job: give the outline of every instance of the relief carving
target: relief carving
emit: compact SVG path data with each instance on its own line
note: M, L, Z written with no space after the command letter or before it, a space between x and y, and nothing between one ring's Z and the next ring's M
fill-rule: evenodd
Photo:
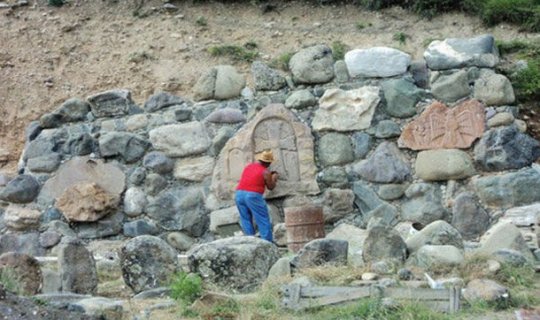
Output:
M247 163L254 161L255 154L267 149L271 149L276 159L270 168L280 173L277 186L274 190L266 192L265 197L272 198L289 195L316 194L320 191L316 181L316 167L314 161L314 143L310 128L296 119L295 115L281 104L272 104L263 109L249 122L240 129L234 137L229 140L220 153L213 175L212 186L212 192L221 200L234 200L234 191L244 167Z
M408 124L403 131L398 141L399 146L417 150L440 149L464 149L469 148L476 139L482 136L485 128L485 110L483 105L478 100L467 100L452 108L449 108L441 102L436 101L428 107L419 117Z

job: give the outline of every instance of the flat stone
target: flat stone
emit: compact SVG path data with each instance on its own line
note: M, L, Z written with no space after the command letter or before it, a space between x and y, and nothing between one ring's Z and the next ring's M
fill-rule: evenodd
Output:
M393 183L406 181L411 175L411 169L409 164L403 153L398 149L395 143L384 141L376 149L365 161L361 162L358 173L363 179L374 182L387 183Z
M210 214L210 231L215 233L219 233L220 227L233 225L237 225L239 231L239 224L240 218L238 210L236 206L231 207L213 211Z
M162 109L172 106L181 104L185 102L183 98L176 96L166 92L160 92L153 95L145 102L144 107L145 112L155 112Z
M199 182L204 180L207 177L211 175L214 168L215 162L214 158L209 156L204 156L197 158L186 158L177 160L175 164L173 174L176 179L180 179L190 181L195 181Z
M505 126L509 125L513 123L515 119L512 113L506 112L501 112L503 113L498 113L496 114L492 117L488 119L487 124L490 128L501 126Z
M471 95L471 89L469 85L469 78L466 70L460 70L452 73L434 73L430 79L431 85L431 92L436 99L446 102L454 102Z
M355 196L353 190L330 188L324 191L324 199L322 203L323 207L323 211L325 223L334 222L346 216L354 211L355 209L353 205Z
M50 173L55 171L60 165L61 157L58 153L51 153L53 154L46 155L39 157L28 159L27 163L27 167L30 171L35 172L39 172Z
M86 249L84 245L78 240L69 240L59 245L58 258L59 269L62 281L62 289L65 291L82 294L93 294L97 291L98 279L95 261L90 251Z
M433 268L431 267L439 268L443 266L453 267L458 266L463 263L464 259L463 254L459 248L449 245L424 245L416 252L417 262L418 266L425 268Z
M313 130L318 131L324 130L347 131L360 130L369 128L376 107L380 100L378 87L366 86L358 89L350 90L332 89L326 90L324 94L319 100L319 107L315 113L312 123Z
M369 230L368 236L365 240L363 250L363 259L366 263L389 259L394 259L401 262L405 261L407 254L407 246L399 234L394 230L387 227L376 227Z
M390 77L405 73L411 62L411 58L410 55L396 49L385 47L374 47L367 49L356 49L346 52L344 59L351 77Z
M535 260L529 248L519 229L511 223L503 221L500 221L489 229L482 237L480 240L481 247L477 250L483 254L492 255L500 249L508 249L515 250L521 253L530 262Z
M439 220L429 224L418 232L408 238L406 242L409 251L414 252L426 245L449 245L461 249L464 247L462 238L459 231L445 221Z
M20 231L23 231L35 228L39 225L41 215L40 211L29 208L21 207L14 204L10 204L5 210L3 218L4 222L9 229Z
M0 252L12 252L23 253L32 256L43 256L47 253L45 249L39 245L39 232L30 232L23 234L8 234L0 235Z
M402 78L400 79L394 79L388 80L382 83L382 88L386 102L384 109L385 113L393 117L404 118L412 116L416 114L416 105L422 96L422 91L411 82Z
M214 111L205 118L205 122L206 121L213 123L220 123L231 124L245 122L247 118L243 114L241 110L233 108L227 107L226 108L220 109Z
M207 150L211 143L205 128L202 123L195 121L186 123L166 125L152 130L149 133L150 140L153 146L156 150L164 152L168 157L182 157L192 155L199 154Z
M479 102L475 100L468 100L451 109L439 102L435 102L428 107L418 118L408 124L404 129L398 141L399 147L406 147L414 150L437 149L441 148L450 149L464 149L469 148L476 139L482 136L484 129L485 114L483 105Z
M87 100L90 104L92 112L97 118L120 116L129 114L130 110L137 107L131 98L131 94L130 90L120 89L118 90L112 90L99 93L88 97Z
M476 173L472 160L468 154L460 150L454 149L441 149L439 150L430 150L419 152L416 159L415 168L416 175L420 178L426 181L457 180L468 178Z
M102 297L93 297L91 298L83 299L73 303L68 306L68 310L76 312L82 312L87 315L99 318L111 320L122 320L124 310L122 301L114 300Z
M454 204L452 208L452 220L451 224L458 230L464 239L469 240L475 239L483 234L488 229L490 221L490 217L486 210L480 205L477 198L473 193L465 192L455 196Z
M354 156L352 146L350 138L346 135L338 133L332 132L321 137L319 141L318 152L319 160L323 166L341 165L354 161Z

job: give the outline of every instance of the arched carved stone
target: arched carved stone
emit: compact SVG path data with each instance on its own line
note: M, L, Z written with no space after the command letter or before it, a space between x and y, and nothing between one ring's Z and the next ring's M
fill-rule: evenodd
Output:
M236 135L229 140L220 153L214 170L211 190L219 200L233 200L234 192L244 166L250 162L254 161L254 155L268 148L272 150L276 159L270 168L280 173L277 186L274 190L266 192L266 198L273 198L288 195L316 194L320 192L316 179L316 167L314 161L314 143L310 128L296 119L295 115L281 104L271 104L259 111L255 117L238 131Z
M438 149L464 149L469 148L476 139L482 136L485 126L485 109L481 102L477 100L469 99L452 108L449 108L441 102L436 101L428 107L419 117L408 124L403 131L398 141L399 147L405 147L415 150Z

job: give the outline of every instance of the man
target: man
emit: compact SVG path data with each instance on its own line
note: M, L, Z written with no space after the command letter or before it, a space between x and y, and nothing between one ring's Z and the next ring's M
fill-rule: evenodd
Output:
M273 243L272 227L266 202L263 197L265 189L273 190L276 185L278 176L277 172L268 170L269 167L274 160L274 158L271 150L266 150L256 156L257 161L249 164L244 168L238 185L236 189L235 201L240 215L240 224L245 235L255 235L255 229L253 223L254 219L259 231L261 238Z

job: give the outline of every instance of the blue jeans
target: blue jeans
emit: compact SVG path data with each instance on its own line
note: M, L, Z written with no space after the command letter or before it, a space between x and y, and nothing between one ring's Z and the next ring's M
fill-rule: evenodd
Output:
M270 221L268 209L262 194L254 192L245 191L241 190L237 190L235 200L240 216L240 222L243 232L247 235L255 235L255 231L253 221L254 219L259 231L261 238L271 242L273 241L272 229L272 225Z

